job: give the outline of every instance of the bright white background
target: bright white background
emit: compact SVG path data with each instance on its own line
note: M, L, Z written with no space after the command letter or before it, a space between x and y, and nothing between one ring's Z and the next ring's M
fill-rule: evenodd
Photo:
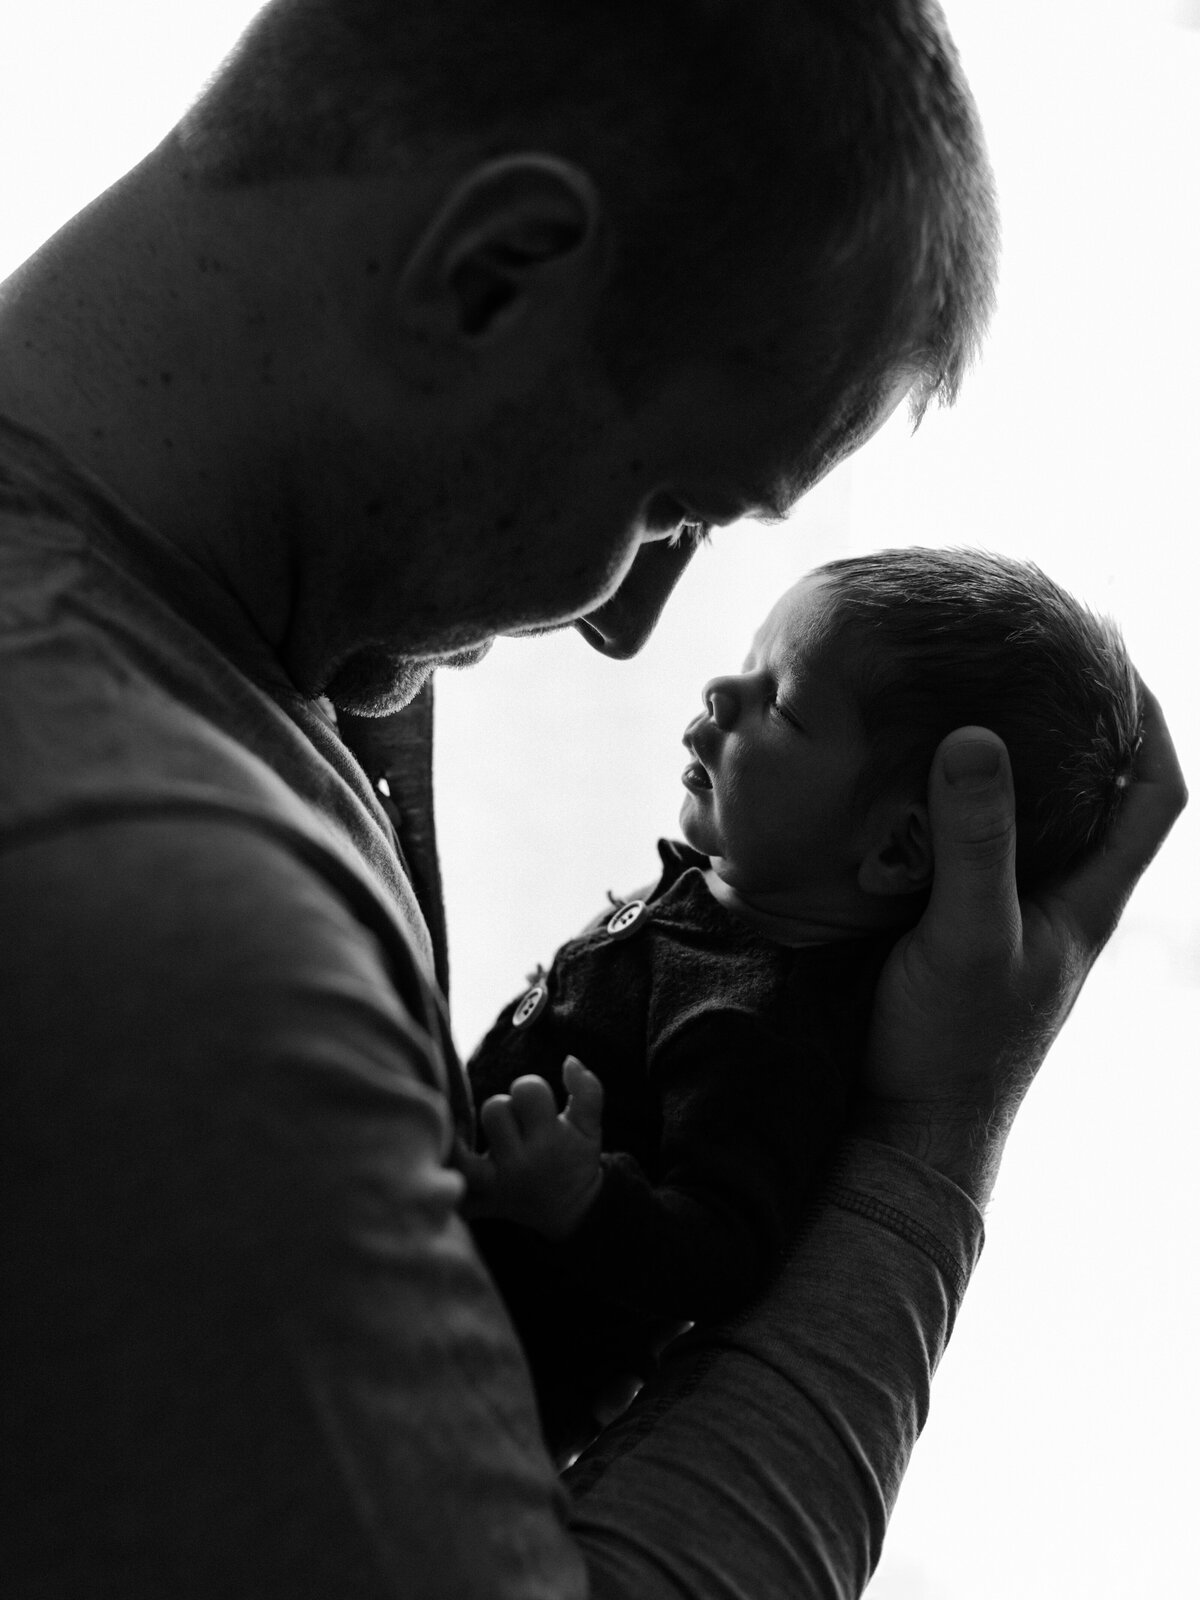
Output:
M1137 662L1165 704L1186 770L1200 783L1200 719L1194 663L1200 517L1200 0L951 0L947 8L985 117L1001 191L1006 240L1001 309L982 365L953 413L934 413L912 439L902 417L804 503L786 528L728 530L697 558L656 637L635 663L608 664L571 636L500 646L480 669L444 677L439 689L441 830L451 921L456 1026L467 1047L531 967L589 915L607 888L632 888L653 874L655 835L672 830L679 801L680 736L706 677L737 662L769 602L803 570L835 554L893 543L974 543L1030 557L1122 623ZM989 1243L938 1380L932 1415L908 1477L870 1600L1125 1600L1200 1592L1195 1564L1200 1306L1196 1269L1200 1038L1200 810L1182 823L1143 884L1028 1102L989 1216ZM0 119L0 275L159 139L255 9L254 0L43 0L6 19Z

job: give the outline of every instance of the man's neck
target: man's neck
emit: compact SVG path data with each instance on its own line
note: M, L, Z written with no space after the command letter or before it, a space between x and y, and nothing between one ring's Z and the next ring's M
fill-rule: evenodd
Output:
M220 262L189 241L177 197L181 179L157 151L67 224L0 288L0 410L53 443L128 508L237 597L272 646L286 630L287 589L283 539L270 539L270 521L246 502L238 454L258 453L261 476L271 478L270 468L238 416L237 386L226 361L236 287L224 279ZM226 450L213 437L214 418L229 438ZM246 537L246 513L254 520L254 538Z

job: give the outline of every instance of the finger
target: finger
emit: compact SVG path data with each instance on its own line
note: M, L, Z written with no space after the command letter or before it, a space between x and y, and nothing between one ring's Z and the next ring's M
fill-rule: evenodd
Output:
M510 1086L510 1095L517 1120L525 1137L530 1137L554 1123L559 1113L553 1090L544 1078L527 1074L515 1080Z
M496 1161L502 1163L519 1155L523 1148L523 1134L515 1114L510 1095L503 1094L489 1097L479 1112L480 1123L485 1134L489 1151Z
M929 815L934 847L934 878L929 907L921 926L928 938L934 938L952 960L995 950L998 940L1014 951L1019 943L1021 926L1015 879L1016 839L1011 771L1006 748L998 736L981 727L963 727L945 737L934 756L929 785Z
M569 1098L562 1118L584 1137L599 1142L601 1138L604 1091L602 1083L579 1059L569 1055L564 1062L563 1075Z
M1056 887L1055 898L1067 907L1088 946L1098 952L1111 933L1130 894L1186 804L1188 795L1180 764L1158 700L1139 680L1143 706L1143 736L1132 780L1113 829L1103 848Z
M456 1164L466 1182L466 1200L468 1204L487 1201L494 1189L496 1182L496 1167L492 1156L460 1148L456 1154Z

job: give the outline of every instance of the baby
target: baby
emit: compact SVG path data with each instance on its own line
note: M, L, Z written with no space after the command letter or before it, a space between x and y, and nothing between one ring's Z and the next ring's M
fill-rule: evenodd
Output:
M729 1313L761 1287L793 1233L849 1108L875 978L892 943L922 912L934 869L924 792L933 752L945 733L967 724L985 725L1005 739L1017 793L1017 883L1030 889L1101 844L1119 806L1140 737L1137 681L1118 634L1032 566L982 552L904 549L827 563L785 594L760 627L741 672L709 681L700 714L687 727L680 843L659 842L663 872L654 888L603 913L503 1012L468 1064L487 1150L467 1159L475 1231L529 1354L548 1440L562 1459L595 1432L591 1402L608 1375L648 1370L660 1331Z

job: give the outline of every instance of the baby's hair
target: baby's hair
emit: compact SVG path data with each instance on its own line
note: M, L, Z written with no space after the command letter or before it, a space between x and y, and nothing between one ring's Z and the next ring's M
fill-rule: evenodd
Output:
M832 561L816 570L830 604L830 639L854 637L867 646L853 655L852 682L871 751L863 797L873 797L897 783L923 784L935 747L948 732L967 724L987 726L1005 741L1010 755L1016 796L1018 885L1026 889L1059 873L1104 841L1127 788L1141 734L1142 708L1137 678L1116 625L1091 611L1030 563L977 550L916 547Z

